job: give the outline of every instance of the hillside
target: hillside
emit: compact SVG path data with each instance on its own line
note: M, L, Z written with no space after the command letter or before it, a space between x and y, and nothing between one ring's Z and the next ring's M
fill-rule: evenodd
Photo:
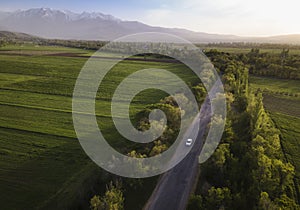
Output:
M94 12L90 13L86 12L80 13L76 13L69 11L64 11L47 8L34 8L36 9L20 10L8 13L6 12L0 12L0 30L20 32L31 34L38 36L47 38L66 39L89 40L111 40L125 35L144 32L153 32L168 33L176 35L186 39L192 42L202 43L223 42L250 42L285 43L300 44L300 35L292 35L268 37L242 37L231 35L212 34L201 32L196 32L184 29L172 28L167 28L152 26L136 21L130 21L122 20L116 17L98 12Z
M41 38L27 34L23 33L12 32L6 31L0 31L0 39L18 40L29 41L34 40L41 39Z

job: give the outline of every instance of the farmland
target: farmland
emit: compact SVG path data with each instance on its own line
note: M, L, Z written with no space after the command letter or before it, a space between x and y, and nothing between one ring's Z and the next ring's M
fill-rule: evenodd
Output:
M6 46L0 50L0 167L0 189L2 209L32 209L36 207L41 208L70 208L71 204L76 206L84 203L87 208L89 197L95 186L95 182L104 189L106 181L97 180L96 174L105 173L89 160L82 150L76 138L72 120L72 94L76 79L88 57L73 57L52 55L58 53L91 54L91 51L61 47L25 46ZM123 61L108 73L99 89L96 102L96 111L99 127L111 145L118 149L126 147L126 142L116 131L110 116L110 100L115 88L128 75L138 70L146 68L165 68L178 75L190 84L196 81L194 75L181 65L177 64L137 61ZM147 104L158 102L166 93L150 90L139 93L132 103L130 111L133 115L144 108ZM130 203L136 197L134 192L130 192L126 202ZM139 195L141 206L147 199L146 192L144 196Z
M269 92L278 95L286 96L284 95L298 96L296 95L300 93L300 87L299 82L298 80L280 79L273 78L267 77L250 76L249 80L253 89L259 89L264 92Z
M298 186L298 190L299 192L300 182L300 156L299 156L300 146L299 142L300 136L299 128L300 126L300 118L298 117L294 117L290 115L287 115L280 113L273 112L271 116L277 127L280 129L281 133L282 143L286 158L289 161L296 167L296 183Z
M32 209L36 208L51 209L88 208L89 201L93 195L103 193L112 176L100 169L86 156L79 144L73 127L72 114L72 96L75 83L79 73L93 51L88 50L54 46L29 45L10 45L0 48L0 188L1 196L0 201L3 209ZM298 143L299 135L299 101L300 89L299 80L282 79L250 75L250 89L254 92L261 89L264 97L263 101L265 106L276 126L280 131L281 144L286 160L295 166L296 176L294 180L299 190L300 164L299 154L300 148ZM106 139L116 150L125 153L137 144L131 144L118 133L111 118L111 99L115 90L125 77L139 70L153 68L166 69L182 78L190 87L200 82L188 68L178 63L163 62L153 59L147 61L140 57L135 57L135 60L125 60L118 64L107 74L99 87L96 97L95 109L98 125ZM139 185L137 180L125 181L124 191L125 201L125 209L142 208L154 188L157 177L143 180L143 186ZM130 117L134 116L141 111L148 105L156 103L166 96L164 92L152 89L148 89L138 94L133 100L130 107ZM237 63L235 68L227 68L229 70L242 75L240 79L246 77L247 73L241 65ZM226 49L235 54L236 48ZM240 150L232 150L233 154ZM230 56L221 54L220 56Z
M299 195L300 181L300 146L299 142L300 136L299 130L300 126L300 111L299 106L300 100L299 96L300 92L299 86L300 87L299 80L288 80L271 78L257 77L252 76L250 79L251 84L251 88L256 89L261 89L264 93L264 97L263 101L266 108L270 113L270 115L276 126L280 131L280 135L282 147L286 159L295 166L295 170L296 174L295 179L295 184Z

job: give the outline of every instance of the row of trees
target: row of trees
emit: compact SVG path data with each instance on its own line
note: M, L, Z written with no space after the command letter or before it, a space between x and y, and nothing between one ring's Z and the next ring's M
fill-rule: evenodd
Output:
M252 134L251 136L252 140L250 145L250 149L249 153L254 157L255 162L252 174L257 193L260 193L260 202L267 200L270 205L278 208L293 209L297 208L296 201L297 197L293 180L294 174L295 176L294 166L289 163L285 162L280 143L279 130L275 128L274 124L264 109L262 102L262 96L260 92L256 95L251 95L249 101L248 111L250 115L251 122L250 122Z
M220 42L215 42L217 43L212 43L201 45L199 45L199 47L204 48L227 48L246 49L256 48L265 49L300 49L300 47L299 45L289 44L283 44L267 43L263 43L245 42Z
M272 121L264 109L262 99L261 93L250 93L248 89L248 71L244 64L236 60L228 54L224 54L216 52L210 52L210 56L214 58L214 63L221 73L225 84L227 98L228 114L225 131L221 143L211 158L202 166L200 182L196 195L192 196L189 203L188 209L296 209L300 207L296 204L297 197L293 181L294 173L294 167L285 161L283 154L281 150L279 132L275 127Z

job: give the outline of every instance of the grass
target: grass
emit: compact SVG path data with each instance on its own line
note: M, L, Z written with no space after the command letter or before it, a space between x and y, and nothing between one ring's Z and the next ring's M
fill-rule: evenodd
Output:
M55 77L66 78L64 77L76 79L78 75L85 62L87 61L87 58L74 58L70 57L48 56L18 56L4 55L0 55L0 67L1 65L0 71L1 73L18 74L25 75L42 76Z
M300 118L280 113L275 112L271 112L271 116L276 125L280 130L281 134L281 143L287 160L295 166L296 177L295 180L295 184L297 187L298 195L299 197L300 181L300 141L299 143L300 135Z
M23 107L3 105L1 105L0 116L0 127L14 128L27 131L39 132L41 133L61 136L66 137L74 138L76 137L75 133L73 129L72 117L70 113L69 114L65 113L45 110L31 109Z
M57 46L46 46L29 44L29 43L27 44L10 45L2 46L0 49L0 51L17 51L30 52L34 51L51 52L61 52L82 53L89 53L93 51L76 48L73 48Z
M292 93L293 97L296 93L300 98L300 81L298 80L279 79L266 77L260 77L251 75L249 80L251 89L259 89L265 92L268 92L279 95L291 95Z
M8 74L1 74L0 81L0 87L5 87L6 85L10 85L10 84L23 82L36 79L38 78L34 76L24 75Z
M2 87L10 89L32 91L42 93L71 96L74 88L74 85L80 71L87 59L83 58L56 57L44 56L31 57L13 56L6 56L0 55L0 73L21 75L34 76L39 77L34 80L15 83L7 85L2 85ZM174 73L187 82L194 83L198 81L192 73L186 68L185 68L180 64L176 64L140 61L123 61L108 73L104 82L101 87L105 87L101 98L111 98L113 92L120 82L127 76L141 69L154 68L161 68L169 70Z
M268 94L264 94L264 104L267 109L268 110L272 112L277 112L292 116L300 118L300 108L299 103L300 105L300 100L299 98L289 97L285 97L274 95Z
M42 134L15 129L0 128L0 134L1 138L0 145L0 178L1 194L0 201L2 209L31 209L35 207L48 199L49 195L53 194L59 190L61 185L65 182L67 177L86 165L88 161L76 140L67 138Z
M87 51L69 48L26 45L22 46L8 46L1 48L2 52L6 51L15 52L19 51L25 54L31 53L32 56L13 55L0 54L0 195L1 209L33 209L37 208L54 209L62 209L77 208L79 204L85 209L88 204L88 199L92 196L91 189L99 187L104 189L107 181L101 180L101 172L94 173L97 168L83 152L76 138L72 120L72 94L77 77L87 58L59 56L49 56L44 52L81 53L91 54L91 51ZM120 151L128 150L130 145L116 130L110 116L110 101L115 89L122 80L129 75L141 69L157 68L169 70L190 84L199 82L190 70L179 64L138 61L124 61L112 69L106 76L98 91L95 109L96 111L98 124L102 132L110 144ZM142 92L136 96L131 104L130 111L131 116L143 109L148 104L155 103L165 96L164 92L151 89ZM130 208L136 204L142 206L146 200L153 181L149 179L146 190L143 185L138 191L133 189L124 193L128 195L126 203ZM82 195L91 196L84 199ZM133 200L138 197L138 201Z

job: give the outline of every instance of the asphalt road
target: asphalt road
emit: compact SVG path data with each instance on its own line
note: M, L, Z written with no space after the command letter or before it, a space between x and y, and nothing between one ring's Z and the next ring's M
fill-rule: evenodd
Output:
M211 108L208 97L201 108L200 114L196 118L184 138L192 138L194 141L192 148L190 152L180 163L170 170L163 175L161 177L156 187L147 203L144 208L144 210L185 210L188 200L190 194L197 177L198 167L198 156L199 156L203 146L204 140L203 138L208 124L209 124L211 117ZM199 126L199 130L200 131L196 132L197 129L192 129L196 126ZM184 143L183 147L186 147Z

